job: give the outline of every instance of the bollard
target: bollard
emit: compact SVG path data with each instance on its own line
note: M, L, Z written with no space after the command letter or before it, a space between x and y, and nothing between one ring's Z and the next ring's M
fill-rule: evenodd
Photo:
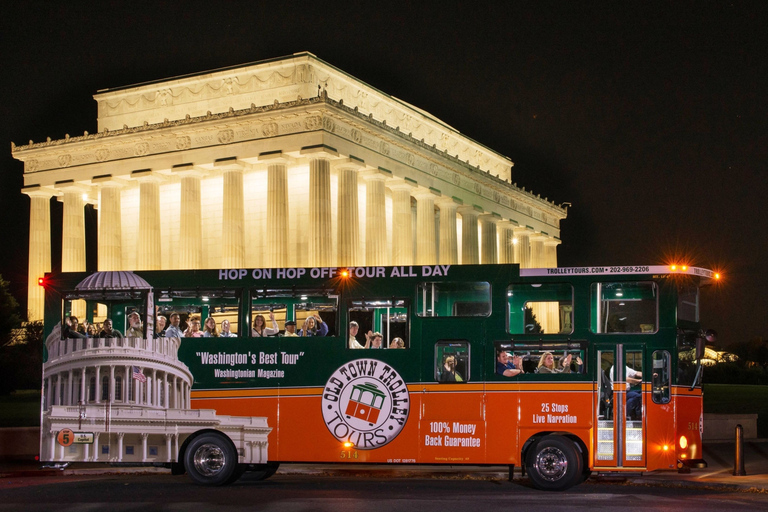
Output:
M734 465L733 476L746 476L743 454L743 428L741 424L735 426L735 448Z

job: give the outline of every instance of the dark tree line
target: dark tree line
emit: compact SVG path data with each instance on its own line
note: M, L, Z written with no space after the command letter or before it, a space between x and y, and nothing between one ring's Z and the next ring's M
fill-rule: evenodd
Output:
M26 323L22 328L22 319L18 312L19 304L11 294L9 290L9 283L0 276L0 394L6 394L12 391L22 389L39 389L41 385L42 365L42 345L43 327L42 322L36 322Z

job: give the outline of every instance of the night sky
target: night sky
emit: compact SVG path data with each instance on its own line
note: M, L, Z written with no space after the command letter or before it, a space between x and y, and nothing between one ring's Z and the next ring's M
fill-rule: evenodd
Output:
M21 195L23 165L10 157L10 144L96 132L96 104L91 95L99 90L262 60L307 51L384 92L422 108L468 136L513 159L512 181L558 204L572 203L562 227L559 266L685 263L723 271L724 283L705 292L704 324L719 331L721 344L768 336L768 273L764 267L768 226L765 213L768 152L768 8L764 2L635 2L631 4L572 2L513 2L505 7L490 7L481 2L369 3L310 2L139 2L25 2L6 7L0 21L3 58L0 140L7 150L0 154L4 247L0 252L0 271L18 298L25 300L28 234L28 197ZM54 244L60 245L60 233L54 232ZM61 215L60 202L52 211Z

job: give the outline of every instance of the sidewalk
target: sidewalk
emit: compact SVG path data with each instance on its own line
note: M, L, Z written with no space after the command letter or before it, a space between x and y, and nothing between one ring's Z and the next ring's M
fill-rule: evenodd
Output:
M744 442L744 456L746 476L733 476L734 442L708 442L704 447L704 457L708 464L706 469L693 470L686 475L673 471L655 471L627 477L627 482L634 485L697 486L737 491L768 492L768 438ZM383 465L361 464L353 465L331 464L283 464L277 474L380 478L424 478L465 479L469 478L503 480L508 479L508 468L504 466L438 466L416 465ZM115 474L170 474L170 470L162 467L114 467L106 464L76 463L64 469L41 469L42 464L32 461L0 462L0 478L15 478L39 476L77 476ZM515 470L515 479L522 477L518 466Z

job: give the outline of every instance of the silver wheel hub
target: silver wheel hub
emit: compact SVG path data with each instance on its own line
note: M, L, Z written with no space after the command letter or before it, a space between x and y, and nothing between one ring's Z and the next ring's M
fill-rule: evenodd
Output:
M222 470L226 462L226 457L223 451L217 445L208 443L198 447L194 454L194 464L195 468L201 475L208 476L214 476Z
M554 482L559 480L566 475L568 467L568 461L564 452L558 448L554 447L547 447L537 454L534 466L538 474L547 481Z

